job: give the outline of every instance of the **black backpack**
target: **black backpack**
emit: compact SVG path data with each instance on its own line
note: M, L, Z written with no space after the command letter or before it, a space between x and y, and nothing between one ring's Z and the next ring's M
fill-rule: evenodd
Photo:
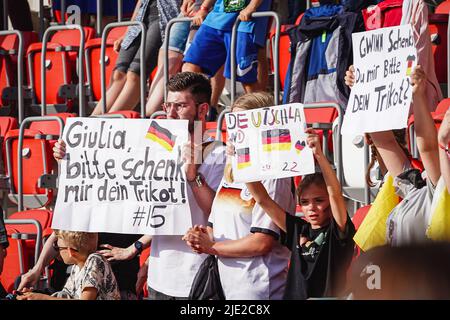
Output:
M189 295L189 300L225 300L225 297L221 283L218 269L217 258L213 255L209 255L201 264L197 273L193 281Z

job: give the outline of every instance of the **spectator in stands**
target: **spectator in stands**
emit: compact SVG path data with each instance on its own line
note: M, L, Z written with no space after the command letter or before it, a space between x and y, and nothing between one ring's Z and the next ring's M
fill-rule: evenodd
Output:
M417 300L430 299L437 300L450 300L450 275L448 271L450 267L450 243L428 243L417 245L410 245L402 247L395 247L385 246L372 249L360 256L352 266L351 286L353 299L362 300L372 299L393 300Z
M168 81L168 101L163 106L168 118L189 120L189 129L192 142L184 147L182 156L186 164L185 166L186 178L188 182L188 195L193 224L200 225L205 225L209 216L213 199L222 177L225 164L225 150L221 145L214 143L212 139L205 134L206 115L208 111L211 97L211 87L209 79L200 73L183 72L175 75ZM132 259L142 250L152 244L150 256L139 272L137 283L137 293L139 294L148 274L149 298L154 300L165 299L163 300L186 299L197 270L204 259L206 255L198 255L190 251L182 240L180 236L146 236L141 237L138 241L128 246L108 246L108 250L100 252L110 260L121 261ZM200 147L203 151L203 162L194 162L192 158L195 152ZM198 142L194 140L194 125L198 125L199 131L203 136L203 141ZM55 150L57 157L62 158L65 153L64 148L57 148L62 145L60 143Z
M173 25L170 32L168 57L169 65L169 77L181 70L183 57L191 30L191 24L188 22L180 22ZM146 108L146 113L148 117L155 112L161 110L161 105L164 101L164 43L159 51L158 62L158 70L152 82L149 93ZM183 0L181 7L181 12L177 17L193 17L198 11L203 0Z
M168 52L169 70L169 77L180 71L182 66L184 55L192 40L200 24L202 23L208 12L207 10L199 10L204 0L183 0L181 7L181 14L177 17L193 17L192 23L187 22L177 23L172 26L169 38L169 48ZM164 101L164 43L159 52L158 63L158 69L152 81L146 106L146 113L148 117L154 113L162 109L161 105ZM212 92L210 107L210 112L208 115L208 121L213 121L215 113L218 108L217 106L225 84L225 79L222 74L224 69L220 70L211 78Z
M245 8L234 8L232 3L226 8L223 0L205 0L202 5L200 10L206 17L199 29L184 59L183 71L204 72L211 77L225 64L224 75L227 79L231 77L230 68L230 54L231 32L234 22L238 18L242 21L238 29L237 36L236 56L237 68L237 80L242 83L246 92L258 91L259 89L264 90L264 84L258 83L258 67L267 68L264 52L261 48L265 47L266 34L267 30L267 18L258 18L251 22L251 15L257 11L265 11L270 10L271 4L271 0L252 0L247 4ZM214 9L206 16L205 12L209 10L215 1ZM260 79L266 81L267 76L261 76ZM258 61L258 57L264 61Z
M106 110L111 112L122 110L130 110L134 109L139 101L140 79L140 28L137 26L131 26L125 35L114 42L114 50L119 53L110 86L107 91L107 101ZM142 21L145 25L147 29L147 34L145 44L145 48L146 80L155 67L157 62L158 51L161 45L161 37L159 20L160 18L158 9L157 0L139 0L136 5L135 11L132 17L132 21ZM103 99L101 99L95 108L92 115L98 115L102 114Z
M413 88L413 107L417 146L426 172L422 173L417 169L413 169L410 161L394 138L392 131L370 133L371 138L391 176L394 177L394 185L397 195L403 199L391 212L387 221L387 241L392 247L424 242L428 240L426 233L431 217L431 205L437 183L441 175L439 162L438 143L436 128L428 106L427 89L427 77L420 65L417 65L411 75L411 81ZM352 65L347 72L345 79L347 85L352 86L354 82L354 69Z
M3 14L6 9L10 20L11 20L12 28L16 30L23 31L33 31L33 25L32 21L30 8L29 4L27 0L8 0L0 2L0 9L1 14L0 19L0 30L8 29L8 25L4 25ZM3 8L4 3L6 2L7 8Z
M439 153L440 159L440 163L442 174L448 191L450 194L450 108L448 108L446 112L438 133L438 140L440 149Z
M123 300L136 300L136 288L137 274L139 270L139 258L137 255L128 261L119 261L110 257L114 247L112 246L126 247L135 243L141 237L138 235L103 233L99 233L98 236L99 249L103 255L107 258L110 263L119 287L121 298ZM21 276L20 283L17 289L20 291L26 288L31 288L36 286L45 267L49 265L51 261L57 257L59 252L51 245L57 240L57 235L53 232L45 243L38 260L34 267ZM55 151L58 159L62 158L65 151L61 151L61 142L59 142L59 150ZM140 253L138 245L135 253Z
M195 252L216 255L218 259L218 267L222 286L227 300L258 300L281 299L283 294L286 281L289 251L278 242L280 230L265 212L262 207L251 198L244 183L236 183L232 182L231 166L226 165L225 173L213 202L207 228L203 226L195 226L189 230L183 238ZM292 179L288 178L264 180L263 188L283 209L291 214L295 213L295 202L292 191ZM232 112L242 111L273 106L275 101L271 95L261 92L246 94L237 99L232 107Z
M95 253L98 237L97 233L78 232L70 231L59 231L55 231L58 240L52 243L56 251L59 251L65 263L74 265L72 269L69 277L62 291L56 293L51 296L29 290L24 290L23 295L17 295L17 300L51 300L70 299L93 300L120 300L120 295L115 277L109 264L104 257L99 254Z
M3 218L3 210L0 210L0 262L0 276L2 275L4 259L6 255L6 249L9 245L9 244ZM0 298L5 297L3 296L7 293L3 287L0 282Z
M355 230L354 226L346 211L346 206L343 198L340 184L331 166L321 150L321 142L317 133L312 129L307 129L307 143L320 167L322 172L304 176L298 188L298 201L301 206L305 219L287 214L285 210L275 201L271 199L261 182L255 182L246 184L254 199L282 231L281 241L291 252L290 266L284 295L284 299L304 299L318 297L333 297L340 296L345 288L346 280L346 272L352 259L354 246L353 237Z

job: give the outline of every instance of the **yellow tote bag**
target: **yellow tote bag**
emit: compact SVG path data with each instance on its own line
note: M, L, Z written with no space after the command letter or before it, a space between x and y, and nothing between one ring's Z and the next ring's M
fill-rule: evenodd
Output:
M399 202L399 197L396 195L392 177L388 175L385 181L365 218L360 226L353 239L358 246L364 251L366 251L374 247L381 246L386 244L386 225L388 216L393 209Z
M435 241L450 241L450 195L447 190L445 183L442 176L436 187L431 208L432 212L431 220L428 228L426 234L429 238Z

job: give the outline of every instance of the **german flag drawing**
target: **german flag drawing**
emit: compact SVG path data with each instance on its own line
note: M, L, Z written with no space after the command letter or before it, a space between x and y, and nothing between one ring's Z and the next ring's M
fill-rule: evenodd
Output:
M301 141L297 141L295 145L295 147L298 155L299 154L300 154L303 149L304 149L306 145L304 141L300 142Z
M262 133L263 151L270 152L274 150L282 151L280 150L286 151L291 149L291 138L289 129L274 129L270 130L264 131Z
M249 148L242 148L236 150L237 156L237 165L238 169L243 169L248 167L251 165L250 158L250 153Z
M168 151L170 152L172 151L175 144L176 138L176 136L171 133L168 129L162 127L155 121L153 121L150 126L146 135L146 139L147 138L159 144Z

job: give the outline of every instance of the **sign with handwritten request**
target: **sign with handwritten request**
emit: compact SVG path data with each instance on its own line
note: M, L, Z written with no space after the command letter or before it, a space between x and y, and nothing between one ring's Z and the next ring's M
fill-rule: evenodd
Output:
M306 127L303 105L299 103L289 104L226 114L226 121L229 140L235 145L235 155L232 160L233 177L235 182L246 182L289 177L314 173L314 161L311 149L306 146L306 135L304 131Z
M417 62L417 53L414 40L413 31L409 24L396 27L384 28L366 32L352 34L355 74L355 83L352 89L343 122L342 134L359 134L404 128L406 127L412 96L412 88L410 77L412 71Z
M86 118L69 118L64 129L63 138L66 144L66 154L60 165L59 187L52 228L77 231L162 235L182 235L192 226L187 193L187 185L181 157L181 146L188 141L188 121L182 120L114 119Z

